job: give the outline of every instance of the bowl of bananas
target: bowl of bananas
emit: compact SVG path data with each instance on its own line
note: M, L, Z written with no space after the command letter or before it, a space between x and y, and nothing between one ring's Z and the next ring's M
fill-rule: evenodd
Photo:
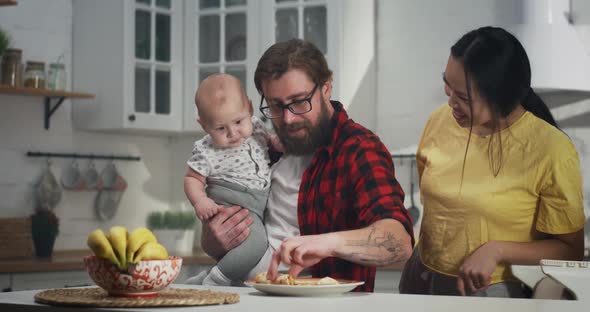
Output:
M169 255L167 251L157 240L154 234L148 228L140 227L129 233L125 227L119 226L113 226L107 235L100 229L95 230L89 234L87 243L94 254L84 257L84 262L88 273L97 286L102 287L110 296L127 297L155 297L163 289L173 282L179 274L182 264L182 258Z

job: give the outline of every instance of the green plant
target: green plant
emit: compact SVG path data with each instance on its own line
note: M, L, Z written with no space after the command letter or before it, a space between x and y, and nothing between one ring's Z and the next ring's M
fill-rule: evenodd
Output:
M153 212L148 215L147 222L148 227L153 230L176 229L181 229L188 230L192 229L196 222L196 217L193 211L180 211L176 212L170 211L162 212L156 211L158 212Z
M1 27L0 29L0 55L2 55L6 49L7 49L10 44L11 39L7 32L5 32Z
M37 209L31 217L32 223L32 231L34 235L36 233L50 237L56 237L59 233L59 220L55 214L51 211L46 209Z

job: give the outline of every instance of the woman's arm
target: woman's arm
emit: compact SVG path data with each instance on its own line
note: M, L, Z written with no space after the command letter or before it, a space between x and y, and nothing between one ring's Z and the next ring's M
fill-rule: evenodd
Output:
M282 262L290 266L289 274L297 276L303 268L309 267L328 257L337 257L348 261L367 266L383 266L405 262L412 253L411 239L404 227L399 221L392 219L382 219L363 229L329 233L317 235L311 235L287 238L274 253L267 274L271 280L276 279L278 266Z
M491 275L499 263L504 263L526 265L538 265L541 259L580 260L583 258L584 246L584 236L583 229L576 232L567 234L551 235L549 239L540 240L529 242L490 241L480 247L465 259L460 269L457 285L459 292L464 295L468 292L473 292L487 287L491 280Z

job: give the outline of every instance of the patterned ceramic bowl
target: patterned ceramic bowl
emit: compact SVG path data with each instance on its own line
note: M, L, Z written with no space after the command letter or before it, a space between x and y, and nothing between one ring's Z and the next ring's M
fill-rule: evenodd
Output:
M126 272L122 272L114 265L109 261L92 255L84 257L87 272L97 285L105 290L112 296L129 297L153 297L157 296L157 292L163 289L175 280L180 271L182 263L182 258L174 256L169 257L167 260L142 260L136 265L131 264Z

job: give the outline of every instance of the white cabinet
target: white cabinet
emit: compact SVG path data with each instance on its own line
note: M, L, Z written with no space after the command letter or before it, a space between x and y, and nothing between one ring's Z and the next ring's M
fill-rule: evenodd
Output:
M10 274L0 274L0 292L11 290L11 287Z
M139 0L135 1L105 0L77 0L72 2L73 10L73 35L72 80L74 89L84 90L96 95L95 100L76 103L73 107L73 121L76 128L91 130L121 130L143 132L180 132L182 127L183 101L182 88L182 18L183 2L166 0Z
M195 132L202 131L196 120L196 111L194 101L195 92L199 83L210 74L221 72L232 74L241 80L250 98L257 94L254 84L254 71L259 57L258 30L263 21L258 18L260 1L252 0L197 1L187 0L185 4L184 26L185 60L185 98L183 128L184 132Z
M323 51L335 76L333 96L337 98L339 65L341 2L335 0L127 0L73 0L73 40L72 74L73 88L97 95L95 99L73 104L73 123L78 129L112 131L174 133L203 133L197 122L194 95L200 81L212 73L223 72L233 74L242 81L257 113L260 97L254 85L254 73L259 57L272 43L296 37L311 41Z

